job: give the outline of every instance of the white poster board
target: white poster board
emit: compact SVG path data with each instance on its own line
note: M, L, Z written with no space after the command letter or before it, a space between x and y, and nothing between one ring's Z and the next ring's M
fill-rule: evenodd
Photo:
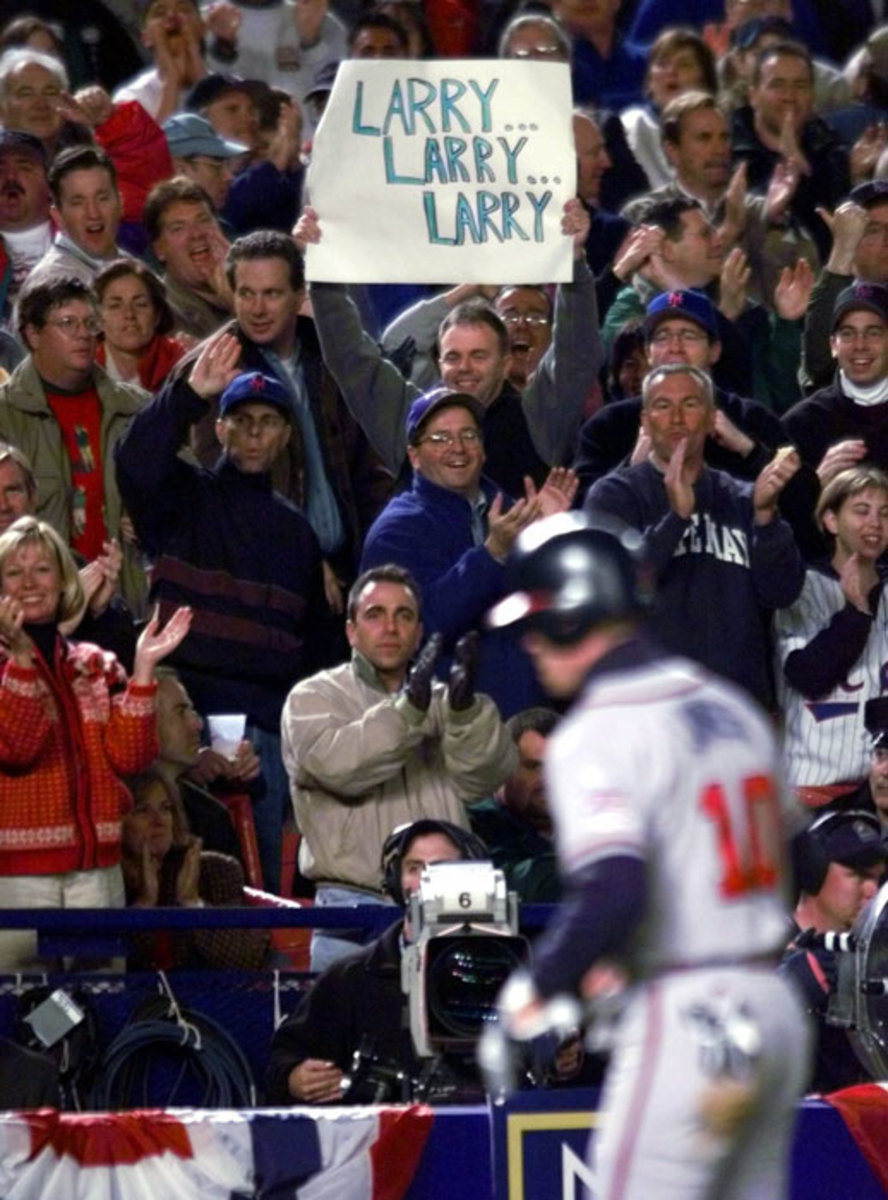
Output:
M306 269L308 279L347 283L402 282L451 284L472 282L494 284L569 281L572 277L572 243L560 228L564 205L576 192L576 164L572 130L569 69L563 64L499 60L349 60L341 63L331 95L314 140L307 192L320 220L323 241L307 248Z

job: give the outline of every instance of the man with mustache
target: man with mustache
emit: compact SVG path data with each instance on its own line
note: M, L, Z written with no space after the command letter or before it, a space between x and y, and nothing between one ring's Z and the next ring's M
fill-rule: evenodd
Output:
M38 139L28 134L6 129L0 131L0 312L8 318L12 303L26 276L52 245L52 228L49 217L50 194L47 182L45 153Z

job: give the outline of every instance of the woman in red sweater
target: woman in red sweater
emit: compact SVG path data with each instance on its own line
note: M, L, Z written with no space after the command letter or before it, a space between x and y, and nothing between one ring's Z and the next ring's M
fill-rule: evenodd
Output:
M156 755L154 667L177 647L188 632L191 610L179 608L161 631L155 614L138 641L132 678L128 681L116 658L95 646L68 642L58 629L83 607L83 595L75 562L54 528L34 517L23 517L0 536L0 866L0 907L105 907L125 904L120 862L122 817L132 800L120 777L144 769ZM24 966L35 953L32 932L0 934L0 966L8 970Z

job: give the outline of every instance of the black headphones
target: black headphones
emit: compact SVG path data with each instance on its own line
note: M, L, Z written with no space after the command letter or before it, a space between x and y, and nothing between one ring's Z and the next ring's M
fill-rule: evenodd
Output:
M402 909L406 906L401 883L402 860L407 849L416 838L432 834L443 834L460 850L462 861L490 861L490 853L482 840L473 833L445 820L422 818L398 827L389 834L384 843L381 856L381 866L383 878L382 891L393 898Z
M827 812L816 819L808 828L803 839L803 848L795 857L794 865L797 885L802 891L811 896L817 896L823 885L832 859L828 855L823 841L835 827L846 822L862 821L875 830L881 840L881 826L875 814L866 810L854 809Z

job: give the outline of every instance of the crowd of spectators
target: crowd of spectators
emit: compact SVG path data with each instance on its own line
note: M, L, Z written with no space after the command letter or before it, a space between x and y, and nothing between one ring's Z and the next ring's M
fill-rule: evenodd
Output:
M553 722L519 642L483 623L502 591L505 561L521 529L571 505L606 511L640 530L659 584L652 634L749 691L785 732L787 777L807 802L884 808L884 768L864 708L888 691L888 621L884 596L888 542L888 26L879 27L867 0L842 5L842 23L822 0L408 0L372 5L351 0L91 0L72 25L65 3L12 4L0 41L0 680L0 896L4 904L230 904L243 886L242 851L217 786L249 792L265 888L288 892L280 848L287 824L300 833L299 883L323 903L385 902L379 851L396 824L426 817L482 833L527 899L559 896L538 768ZM341 59L477 56L568 64L578 185L561 218L574 260L571 281L557 285L307 286L303 250L324 236L324 218L303 195L313 139ZM138 947L139 962L260 963L268 946L216 937ZM242 713L244 736L230 758L200 746L206 717ZM355 946L349 931L317 940L316 968ZM30 961L34 948L19 938L2 959L11 967Z

